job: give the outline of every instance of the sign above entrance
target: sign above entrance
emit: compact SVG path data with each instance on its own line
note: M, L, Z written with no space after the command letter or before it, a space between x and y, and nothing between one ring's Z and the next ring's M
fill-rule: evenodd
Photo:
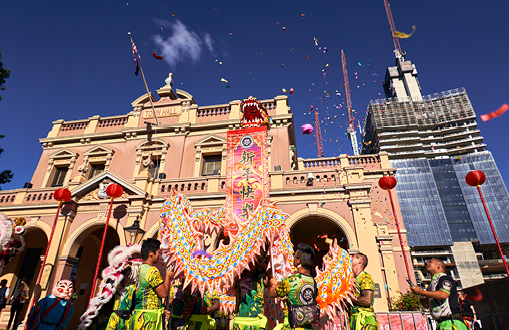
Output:
M182 107L180 106L173 106L169 107L163 107L155 109L158 118L167 117L177 116L181 115L182 111ZM152 109L147 109L143 111L143 119L147 119L154 118L154 114Z

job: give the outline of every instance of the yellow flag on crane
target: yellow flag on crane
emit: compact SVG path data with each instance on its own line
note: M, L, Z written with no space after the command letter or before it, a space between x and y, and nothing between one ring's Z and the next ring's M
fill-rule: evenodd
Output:
M404 32L395 31L394 36L394 38L408 38L412 36L415 33L416 27L414 24L412 27L413 31L409 34L403 33Z

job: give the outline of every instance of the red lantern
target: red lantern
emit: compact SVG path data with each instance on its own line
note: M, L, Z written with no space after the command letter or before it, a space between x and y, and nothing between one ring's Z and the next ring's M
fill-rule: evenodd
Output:
M53 195L54 199L61 202L67 202L71 197L71 193L68 189L64 188L60 188L56 190Z
M106 192L106 193L109 197L114 198L118 198L122 196L123 192L123 190L121 186L116 184L111 184L107 187Z
M468 185L473 186L479 186L483 184L485 182L486 178L485 174L482 171L478 170L474 170L476 171L471 171L466 175L465 180Z
M394 188L396 186L397 182L397 181L394 177L390 176L385 176L379 179L379 185L382 189L386 190L390 190Z

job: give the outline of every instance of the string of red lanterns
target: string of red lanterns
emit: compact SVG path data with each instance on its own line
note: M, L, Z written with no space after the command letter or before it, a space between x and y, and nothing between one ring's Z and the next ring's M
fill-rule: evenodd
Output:
M121 186L113 183L106 188L106 193L110 198L110 203L106 221L103 233L99 255L92 284L89 302L90 305L90 300L94 297L94 293L98 276L100 266L104 249L104 246L106 239L112 207L114 199L122 196L123 190Z
M472 186L477 188L479 194L483 205L494 237L501 256L504 267L507 274L507 278L509 279L509 269L502 250L493 224L481 190L481 185L485 182L486 178L485 174L479 170L474 170L476 171L471 171L466 175L465 180L468 185Z
M50 235L48 241L46 250L39 274L36 282L36 286L39 285L45 268L48 254L51 244L56 226L60 212L62 204L70 200L72 195L69 189L63 188L58 188L53 194L53 198L58 201L59 201L57 211L55 217ZM35 302L35 295L33 295L28 311L30 311L33 306ZM25 327L26 330L26 324Z
M412 278L405 250L402 237L396 210L394 204L392 195L391 190L396 187L397 181L395 177L391 176L385 176L380 178L378 182L379 186L384 190L388 191L392 208L399 239L401 248L408 277L410 279Z

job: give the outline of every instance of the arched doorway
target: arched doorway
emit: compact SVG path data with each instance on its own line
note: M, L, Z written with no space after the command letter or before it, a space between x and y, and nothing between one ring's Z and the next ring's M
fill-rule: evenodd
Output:
M71 272L70 278L74 283L75 289L78 297L73 303L75 309L68 326L69 329L77 329L80 322L79 318L85 311L87 307L91 292L91 288L94 276L102 239L104 229L104 225L97 225L89 228L78 237L71 248L71 257L75 258L76 262ZM114 228L108 226L107 236L105 241L104 250L99 271L99 277L96 286L97 290L101 280L101 271L108 266L108 252L113 248L118 245L120 241L117 233Z
M296 221L290 229L290 237L295 249L299 243L305 243L315 248L316 253L313 268L314 270L316 266L322 267L322 260L329 250L329 245L335 238L337 241L339 246L348 251L349 243L346 235L334 222L323 217L313 216L309 216Z
M20 283L24 283L26 288L28 288L29 297L32 293L40 271L42 261L40 257L45 255L48 240L45 232L39 228L31 227L33 228L28 228L26 233L23 237L25 242L25 246L24 250L16 255L4 268L2 272L2 279L6 278L10 280L7 285L12 293L17 289ZM19 319L23 320L29 304L25 304L24 308L21 313ZM8 309L3 309L2 313L8 313Z

